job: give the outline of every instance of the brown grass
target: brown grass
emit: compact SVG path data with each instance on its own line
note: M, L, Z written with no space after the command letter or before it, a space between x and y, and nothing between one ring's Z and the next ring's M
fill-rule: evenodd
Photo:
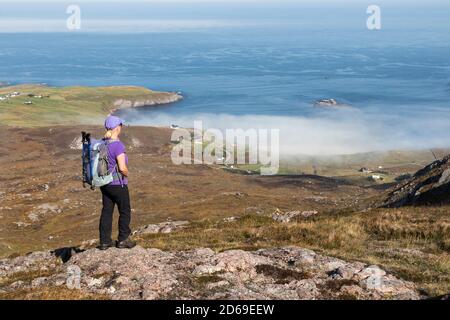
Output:
M438 295L450 292L450 260L448 243L450 242L448 207L426 208L379 209L364 213L356 213L333 215L325 215L288 224L276 223L269 217L251 215L243 216L239 221L229 223L205 220L194 224L184 230L170 234L147 235L139 239L139 243L146 247L154 247L166 250L185 250L198 247L209 247L219 251L234 249L255 250L261 248L295 245L308 248L345 259L362 261L371 264L379 264L396 275L416 283L430 295Z
M9 277L1 277L0 280L0 288L8 286L13 283L19 281L30 284L32 280L41 277L47 277L53 274L54 274L55 271L49 270L33 270L29 271L17 272L15 273Z
M108 300L111 298L109 296L96 294L87 293L80 290L73 289L69 289L63 286L61 287L42 287L35 289L19 290L12 292L4 293L0 293L0 300Z

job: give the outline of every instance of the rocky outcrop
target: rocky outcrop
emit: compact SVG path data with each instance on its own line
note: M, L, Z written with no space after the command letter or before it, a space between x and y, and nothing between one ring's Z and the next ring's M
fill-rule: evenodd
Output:
M315 210L303 211L295 211L283 212L278 209L272 214L272 219L278 222L287 223L292 222L298 220L302 218L308 218L316 215L319 213Z
M173 103L183 99L183 98L180 94L171 92L165 93L160 93L156 95L150 99L132 99L134 100L126 99L118 99L114 101L113 106L114 111L119 109L140 107L149 106L159 105Z
M161 233L170 233L183 228L187 226L189 223L189 221L169 221L157 224L152 224L144 226L139 228L133 232L133 235L154 234Z
M78 289L86 293L108 296L114 299L289 299L420 299L419 294L414 284L401 280L386 272L377 266L370 266L357 262L348 262L335 258L320 255L312 251L295 247L264 249L252 252L233 250L217 253L210 249L201 248L188 251L167 252L156 249L145 249L141 247L136 247L130 250L111 249L104 251L90 249L79 253L72 249L60 250L58 255L64 258L65 263L48 252L34 253L24 257L0 260L0 273L1 283L6 284L0 289L3 295L19 290L32 290L42 287L53 289L62 286Z
M70 144L69 143L69 148L73 150L82 150L83 146L82 145L82 137L80 136L76 136L78 137L74 137L74 138Z
M380 207L398 207L406 205L420 205L433 204L450 203L450 155L442 159L434 162L415 173L411 178L406 180L395 187L386 194L377 205Z

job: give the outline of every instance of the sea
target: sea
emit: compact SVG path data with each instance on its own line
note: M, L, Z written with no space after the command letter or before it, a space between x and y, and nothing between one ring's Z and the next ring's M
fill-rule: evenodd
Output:
M298 20L290 16L285 19L253 18L238 17L240 23L195 23L191 19L172 28L109 30L70 32L14 32L0 33L0 80L12 83L44 83L54 86L99 86L128 85L143 86L154 90L180 92L185 97L182 101L168 105L125 110L118 113L129 125L178 125L192 127L195 120L204 122L206 128L277 128L286 148L295 153L316 154L356 153L377 150L446 147L450 146L450 16L448 6L443 11L438 8L417 8L383 12L381 30L368 30L366 23L367 13L363 11L356 17L339 16L339 11L310 14L303 9ZM321 108L313 105L319 99L334 99L347 107L341 108Z

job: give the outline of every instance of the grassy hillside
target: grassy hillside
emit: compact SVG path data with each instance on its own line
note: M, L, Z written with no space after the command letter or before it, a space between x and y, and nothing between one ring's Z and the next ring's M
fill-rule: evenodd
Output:
M159 101L169 97L174 94L165 92L157 92L141 87L126 86L114 87L50 87L42 85L30 84L5 87L0 87L0 124L9 126L28 127L55 125L83 124L96 123L100 120L114 108L114 102L121 99L133 102L138 101ZM8 97L7 100L1 100L1 97L6 97L15 92L19 92L21 95Z

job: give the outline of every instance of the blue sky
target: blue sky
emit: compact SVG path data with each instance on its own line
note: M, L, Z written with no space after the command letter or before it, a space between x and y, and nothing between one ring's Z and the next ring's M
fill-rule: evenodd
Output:
M446 0L413 1L407 0L314 0L148 0L133 0L129 1L111 0L74 0L68 1L48 0L44 1L32 0L0 0L0 32L57 31L66 31L65 22L68 16L66 9L69 4L79 5L82 15L83 31L98 31L102 29L112 31L136 30L145 31L171 30L224 27L239 27L255 25L283 24L288 21L313 27L317 26L344 27L363 25L367 16L366 9L371 3L381 6L383 16L386 20L386 27L401 24L415 28L426 27L450 28L450 1Z

